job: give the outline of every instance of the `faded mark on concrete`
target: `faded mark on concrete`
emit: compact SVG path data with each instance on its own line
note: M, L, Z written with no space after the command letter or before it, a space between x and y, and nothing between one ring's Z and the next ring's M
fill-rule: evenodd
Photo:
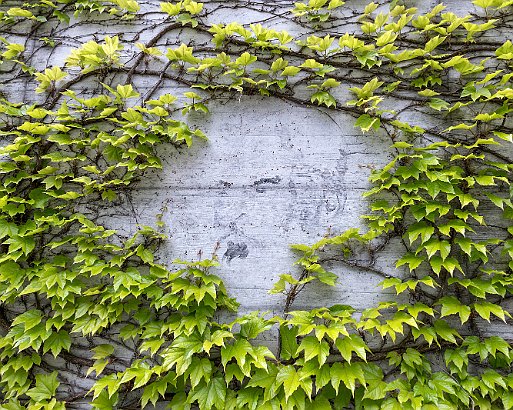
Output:
M231 241L230 240L227 244L227 249L223 256L223 259L227 259L229 263L232 259L237 258L245 258L248 256L249 252L247 245L248 244L242 243L235 243Z
M262 178L254 182L252 185L256 187L256 191L260 193L264 192L264 190L261 186L261 185L270 184L277 184L281 181L281 177L277 176L270 178Z
M222 180L220 180L219 183L222 187L227 188L229 188L233 186L233 183L231 182L226 181Z

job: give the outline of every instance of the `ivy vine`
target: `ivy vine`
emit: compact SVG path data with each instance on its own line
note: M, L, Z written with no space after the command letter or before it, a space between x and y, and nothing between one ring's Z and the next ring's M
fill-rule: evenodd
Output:
M286 5L247 1L244 7L284 19L296 31L272 30L265 22L212 24L208 20L223 3L186 1L141 4L134 0L40 0L15 6L1 5L0 70L0 132L2 136L0 171L0 409L141 408L163 402L171 409L488 409L513 409L513 340L496 335L497 322L511 323L511 296L513 292L513 228L512 177L513 43L506 38L512 27L510 0L472 0L460 8L475 11L461 16L440 4L425 12L396 0L386 4L370 3L357 13L341 0L309 0ZM168 143L185 149L206 135L186 121L190 112L208 113L211 101L255 95L352 115L361 133L376 132L387 138L394 159L370 174L369 214L363 216L366 228L331 234L312 245L296 244L298 273L282 274L271 291L286 299L284 314L272 318L253 311L230 322L218 321L218 311L236 311L238 306L216 274L217 258L161 264L156 257L164 236L160 217L154 226L140 226L130 238L104 225L90 203L105 207L130 201L130 188L149 171L162 168L158 147ZM398 297L359 312L346 304L295 311L294 302L300 292L313 281L333 287L339 278L327 268L334 264L363 270L382 277L381 288L394 290ZM162 19L130 40L114 34L83 42L65 37L66 31L92 22L134 24L147 13ZM399 249L395 269L380 270L374 262L388 248ZM279 331L279 349L275 352L255 341L264 332ZM41 58L68 49L64 62L42 66ZM181 95L160 94L163 84L189 88ZM142 78L151 79L153 87L142 95L136 86ZM19 99L19 81L36 93ZM178 38L180 45L167 46L169 38Z

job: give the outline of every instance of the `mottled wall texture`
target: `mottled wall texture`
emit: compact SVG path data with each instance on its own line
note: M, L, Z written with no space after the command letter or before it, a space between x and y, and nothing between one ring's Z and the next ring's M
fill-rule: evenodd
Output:
M75 209L128 237L141 226L163 222L163 231L168 237L157 251L156 260L171 267L173 259L196 260L216 255L220 264L214 271L225 283L229 293L240 302L240 314L256 311L268 312L268 316L284 314L284 310L308 309L339 304L352 306L359 312L384 300L408 300L405 294L398 297L393 287L383 290L377 285L388 275L400 278L406 271L406 266L396 267L402 235L396 234L371 261L369 248L356 254L350 262L334 258L325 265L339 277L335 287L314 281L287 307L285 295L268 293L281 274L289 273L297 277L300 272L291 244L310 244L350 228L365 228L361 216L368 212L368 203L362 195L371 187L368 178L371 171L385 166L397 152L390 148L396 137L383 128L363 133L354 123L361 113L345 104L352 96L350 87L361 86L379 74L379 67L363 67L352 57L351 66L338 65L344 75L332 93L337 101L331 108L312 102L306 70L293 86L274 87L276 94L264 96L234 87L225 92L194 90L207 97L208 112L190 112L182 118L193 128L201 130L207 137L194 139L191 148L178 144L165 144L157 147L163 166L162 170L146 172L133 189L121 192L112 204L82 203ZM206 0L198 29L194 30L173 20L160 9L160 1L140 1L141 9L133 20L83 14L50 30L51 40L42 45L40 38L25 38L21 24L9 34L11 41L22 40L31 63L39 72L51 66L65 67L73 80L67 86L80 97L90 97L105 89L101 83L131 83L139 96L129 103L135 105L167 93L177 95L179 104L185 101L194 79L191 71L176 69L165 56L169 49L175 49L183 43L194 48L196 57L211 56L216 52L208 26L235 21L245 25L258 24L277 30L286 30L300 42L315 32L310 25L289 13L295 2L287 0ZM465 122L457 113L440 113L436 107L428 114L425 96L405 87L387 95L382 104L384 116L393 109L401 115L397 117L430 130L421 144L438 142L437 136L455 120ZM117 36L124 45L121 56L124 65L110 67L108 74L97 71L98 78L89 78L86 71L65 62L72 50L82 47L89 40L104 41L105 36ZM348 0L344 8L336 11L336 18L323 24L323 32L335 37L360 31L359 16L368 1ZM11 100L43 102L49 107L60 98L50 92L34 93L37 84L27 74L5 82L3 91ZM89 340L77 335L75 374L61 357L56 360L55 368L61 368L70 387L75 382L73 378L91 364L91 348L101 337ZM126 349L116 346L119 360L109 370L112 374L138 356L138 346ZM511 338L511 327L503 322L487 324L483 319L478 325L485 335L491 333ZM278 352L277 324L258 337L274 352ZM403 0L408 7L418 7L420 12L432 9L439 2L434 0ZM82 391L92 386L91 378L78 381L77 408L87 408ZM442 87L452 100L461 85L455 73ZM145 59L135 43L157 48L163 53L161 57ZM474 13L471 1L465 2L467 10L460 10L460 1L448 1L447 11ZM495 47L505 35L499 28L483 37ZM230 44L233 59L251 47L235 40ZM287 56L299 66L304 55L292 48ZM261 53L257 64L271 64L273 58ZM379 1L378 8L388 9L391 2ZM498 158L503 154L492 149L487 153ZM395 73L390 69L386 78L390 81ZM7 1L2 6L16 5L16 1ZM407 134L414 141L418 132ZM329 64L327 55L318 57ZM425 46L416 39L415 47ZM299 51L302 44L292 43Z
M354 125L354 117L344 112L297 104L285 99L233 95L233 99L210 103L210 115L191 114L188 119L208 136L208 142L198 141L190 150L162 147L164 169L141 180L129 204L111 217L111 210L106 211L112 224L130 230L138 223L153 224L157 213L162 213L169 238L159 256L167 262L175 258L194 259L199 255L208 256L215 250L220 262L219 273L233 296L241 303L240 312L259 310L281 313L284 305L284 296L267 294L281 273L298 273L293 264L297 257L288 245L296 243L314 243L328 233L337 233L351 227L362 227L360 216L369 210L361 195L369 188L368 177L371 170L385 165L391 159L390 137L374 132L363 134ZM342 303L361 310L391 296L376 286L383 278L363 270L335 264L332 270L341 277L336 288L315 283L302 292L293 307L299 309ZM233 2L206 1L204 6L213 12L208 17L209 22L225 23L236 21L247 24L260 22L271 28L295 32L299 38L308 31L296 22L282 17L283 11L293 8L293 1L259 2L255 1ZM102 34L123 34L123 39L130 39L143 27L158 25L151 13L145 19L129 23L121 27L101 27ZM350 31L354 23L351 12L346 10L347 19L338 21L330 30L334 36ZM376 268L392 271L393 246L376 261ZM180 35L163 38L157 45L172 46L190 40L185 29ZM427 11L439 2L412 2L408 4ZM187 91L177 84L170 88L160 88L156 93ZM358 0L346 4L359 12L367 2ZM91 34L83 32L89 28L80 26L80 33L75 33L83 42ZM136 36L141 41L155 33L149 29ZM155 84L149 82L140 85L138 91L143 93ZM458 5L449 2L448 8L457 11ZM349 94L347 85L337 92ZM430 118L414 118L429 123ZM91 31L99 32L96 26Z
M296 103L291 99L242 96L234 92L233 98L210 102L210 114L189 114L187 121L202 130L208 136L208 141L197 140L191 149L177 149L170 146L160 148L164 169L146 176L121 206L99 211L107 225L132 233L138 224L154 224L156 215L161 213L168 239L157 256L164 262L179 258L188 260L217 253L220 263L218 271L231 293L241 303L240 312L259 310L277 314L283 311L285 297L268 293L280 274L298 272L293 264L297 257L288 245L296 243L314 243L328 233L336 233L348 228L362 226L360 216L367 211L367 204L361 195L369 188L368 177L370 170L384 166L391 159L390 138L377 132L363 134L354 125L354 117L344 112ZM79 18L53 36L60 45L57 52L37 53L42 67L52 64L62 64L70 50L90 40L117 35L125 42L146 42L154 36L165 19L156 1L140 2L143 8L135 20L122 21L109 19L88 23ZM362 310L391 295L376 286L383 278L363 269L337 264L331 268L340 278L335 288L315 283L300 294L293 307L299 309L342 303ZM293 7L293 1L205 1L207 23L260 23L277 30L285 29L301 38L310 30L283 13ZM158 76L134 76L133 80L142 97L150 93L156 96L169 92L178 95L190 89L182 84L171 81L160 83ZM367 1L348 1L342 15L328 31L335 36L356 30L356 17ZM158 38L153 45L163 50L184 43L200 47L204 39L184 28ZM22 99L42 97L33 95L33 85L20 80L20 84L11 84L11 93ZM392 262L394 256L392 246L376 260L375 268L384 271L395 269ZM407 1L408 5L424 10L431 9L438 1ZM350 96L345 84L336 91L342 99ZM137 49L124 49L125 59L135 58ZM429 124L432 119L419 115L413 120ZM449 2L448 10L458 11L458 2ZM387 104L396 107L403 102L391 98ZM79 91L85 95L93 91L86 88Z

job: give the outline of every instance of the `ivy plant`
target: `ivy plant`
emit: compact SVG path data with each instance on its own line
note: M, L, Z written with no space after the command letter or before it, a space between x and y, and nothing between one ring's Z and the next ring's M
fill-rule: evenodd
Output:
M441 4L423 11L394 0L385 4L370 3L357 12L343 1L313 0L297 2L290 8L249 1L247 7L282 18L296 30L277 30L266 20L251 25L210 19L220 7L218 2L202 3L189 0L143 4L133 0L60 0L1 5L0 90L0 375L0 409L139 408L164 404L173 409L513 409L513 355L510 300L513 293L512 112L513 45L508 38L512 0L475 0L461 3L470 14L454 13ZM279 276L270 292L284 297L284 312L273 317L259 312L236 316L238 304L223 284L216 252L208 259L162 263L158 248L166 239L160 214L154 226L139 225L128 235L110 228L97 210L131 202L131 191L147 172L162 169L160 146L169 143L183 150L208 137L189 120L189 114L215 114L213 101L242 95L281 99L302 107L348 114L361 134L377 132L392 156L389 164L370 173L371 188L364 196L370 208L360 227L328 234L316 243L291 245L298 258L293 271ZM361 311L339 304L298 311L293 302L309 286L335 286L348 269L379 276L387 300ZM61 34L92 23L136 25L148 15L158 16L160 23L143 28L128 40L123 33L97 33L70 41ZM278 348L273 350L260 341L269 331L278 335ZM396 254L395 266L380 268L381 254ZM32 91L20 99L19 81ZM177 92L164 94L160 89L171 84ZM149 90L140 90L140 81L153 83Z

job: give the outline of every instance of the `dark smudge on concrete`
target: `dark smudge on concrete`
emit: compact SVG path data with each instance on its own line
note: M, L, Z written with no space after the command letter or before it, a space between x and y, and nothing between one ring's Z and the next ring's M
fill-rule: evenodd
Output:
M231 241L230 240L227 244L227 249L223 256L223 259L227 259L229 263L232 259L237 258L245 258L248 256L249 252L247 245L248 244L242 243L235 243Z

